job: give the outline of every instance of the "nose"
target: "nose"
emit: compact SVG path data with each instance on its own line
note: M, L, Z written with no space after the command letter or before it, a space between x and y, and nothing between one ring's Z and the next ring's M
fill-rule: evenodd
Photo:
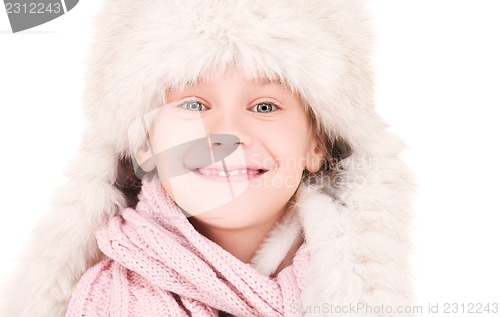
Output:
M209 144L212 149L232 148L233 149L238 146L247 147L251 144L252 139L248 119L244 119L244 114L238 114L234 112L214 116L213 118L209 118L214 122L205 122L205 126L207 130L207 134L209 138Z
M210 151L213 155L214 162L222 160L233 153L238 147L241 143L240 139L236 136L231 134L210 134L208 137L209 144L211 151Z
M209 144L213 147L211 148L229 147L233 147L242 144L238 136L231 134L215 134L211 133L213 134L209 134Z

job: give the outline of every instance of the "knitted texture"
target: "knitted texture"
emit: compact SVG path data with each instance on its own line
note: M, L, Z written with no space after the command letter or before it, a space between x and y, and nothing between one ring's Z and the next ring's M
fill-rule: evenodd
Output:
M96 233L98 245L107 257L84 274L73 293L66 316L70 317L83 316L118 316L122 317L131 316L151 317L168 316L218 316L220 310L236 316L298 316L289 308L299 306L300 295L304 285L303 277L309 258L309 254L304 244L299 248L292 263L273 278L260 274L250 265L242 262L216 244L196 231L182 212L165 192L159 177L144 178L136 209L127 208L108 220Z

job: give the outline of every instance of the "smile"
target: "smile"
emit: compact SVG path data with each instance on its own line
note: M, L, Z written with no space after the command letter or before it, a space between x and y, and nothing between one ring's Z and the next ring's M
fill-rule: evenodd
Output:
M227 168L226 170L219 168L202 168L194 170L195 174L196 174L213 181L220 181L224 182L231 181L244 181L256 178L261 176L268 171L263 169L245 168Z

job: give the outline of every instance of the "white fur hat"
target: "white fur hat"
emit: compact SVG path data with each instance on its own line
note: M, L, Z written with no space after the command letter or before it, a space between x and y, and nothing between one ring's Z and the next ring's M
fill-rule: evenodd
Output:
M96 21L95 40L88 53L84 106L87 125L79 151L66 168L68 181L55 192L51 201L51 211L37 226L3 297L5 301L0 310L0 317L63 317L74 286L82 274L102 256L95 242L94 231L104 218L136 203L140 182L134 173L132 155L145 141L142 133L129 135L129 129L136 119L161 105L165 88L182 86L208 74L220 72L234 62L247 76L278 79L300 95L323 131L338 159L336 181L314 187L314 191L302 191L297 196L306 240L311 246L311 263L307 276L310 281L303 293L303 305L355 305L359 303L389 306L410 305L412 297L408 258L410 246L411 199L415 188L412 174L398 156L406 147L398 137L386 130L387 126L374 109L373 77L370 63L372 39L365 1L357 0L152 0L148 1L128 0L117 1L105 0Z

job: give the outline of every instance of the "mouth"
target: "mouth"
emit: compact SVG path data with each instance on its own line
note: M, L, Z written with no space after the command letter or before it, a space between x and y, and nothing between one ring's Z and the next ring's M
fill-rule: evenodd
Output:
M229 167L226 169L218 168L207 168L195 169L193 172L198 175L207 179L214 181L226 182L230 181L231 182L246 181L257 178L265 174L268 170L257 168L243 167L237 168L233 168Z

